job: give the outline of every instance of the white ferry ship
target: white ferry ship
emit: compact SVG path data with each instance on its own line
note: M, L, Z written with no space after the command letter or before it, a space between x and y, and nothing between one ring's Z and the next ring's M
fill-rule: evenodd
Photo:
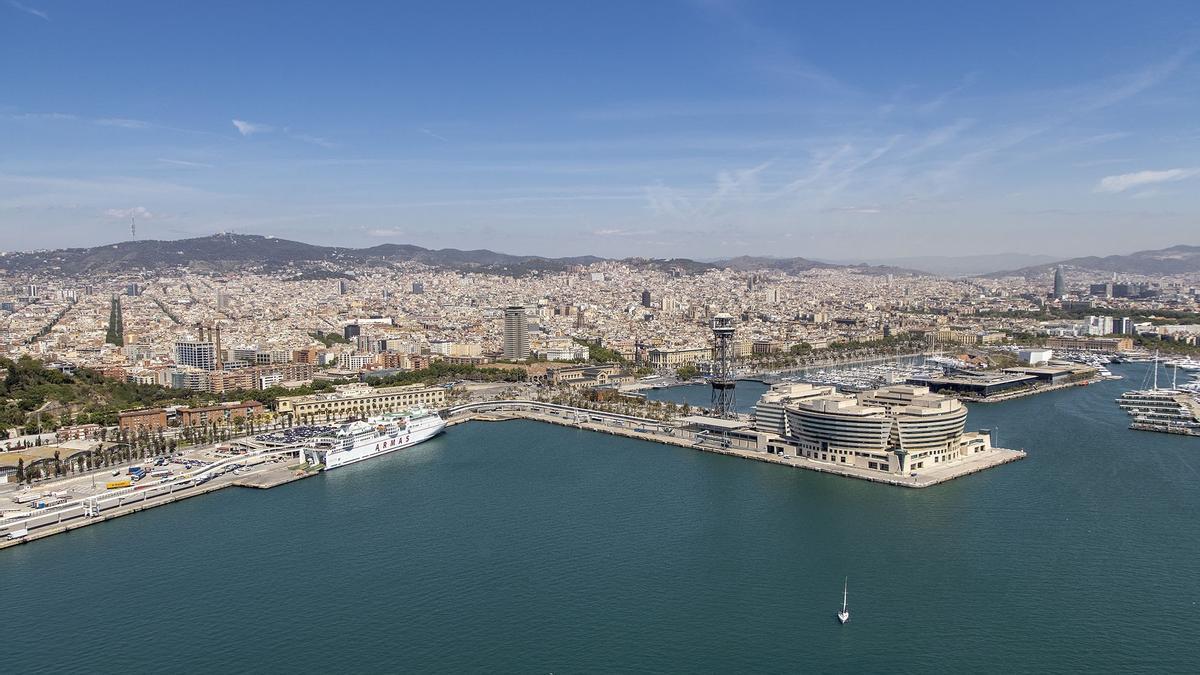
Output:
M304 450L305 457L310 463L323 465L328 470L412 446L434 437L444 429L445 423L436 412L418 409L400 413L387 413L364 420L353 421L341 426L331 434L315 438Z

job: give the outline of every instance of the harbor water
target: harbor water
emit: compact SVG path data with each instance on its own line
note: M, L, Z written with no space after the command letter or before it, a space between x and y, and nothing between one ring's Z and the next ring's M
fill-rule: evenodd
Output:
M970 408L969 426L997 428L1001 445L1028 449L1028 459L924 490L904 489L534 422L468 423L412 449L263 492L233 488L0 552L7 638L6 672L615 672L1061 672L1200 671L1200 439L1133 431L1112 399L1141 380L1144 363L1113 367L1129 379ZM840 627L835 616L848 575L851 621Z

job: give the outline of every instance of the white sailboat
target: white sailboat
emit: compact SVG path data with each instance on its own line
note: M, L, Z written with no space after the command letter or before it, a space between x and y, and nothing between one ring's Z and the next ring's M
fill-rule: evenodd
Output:
M850 618L847 605L848 583L848 576L844 583L843 602L843 606L837 615L838 618L841 624L845 624Z

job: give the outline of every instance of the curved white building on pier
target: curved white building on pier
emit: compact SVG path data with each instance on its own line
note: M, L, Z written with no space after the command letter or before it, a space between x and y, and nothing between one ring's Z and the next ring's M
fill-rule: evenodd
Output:
M797 454L802 457L894 473L904 473L962 460L974 453L990 449L988 434L965 434L966 407L956 398L931 393L924 387L897 385L854 395L835 393L804 399L785 406L790 440L797 445Z

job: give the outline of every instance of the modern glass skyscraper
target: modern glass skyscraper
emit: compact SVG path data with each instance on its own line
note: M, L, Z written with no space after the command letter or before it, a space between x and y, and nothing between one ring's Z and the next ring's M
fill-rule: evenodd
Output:
M1056 268L1054 278L1053 297L1057 299L1064 297L1066 295L1064 274L1061 266Z

